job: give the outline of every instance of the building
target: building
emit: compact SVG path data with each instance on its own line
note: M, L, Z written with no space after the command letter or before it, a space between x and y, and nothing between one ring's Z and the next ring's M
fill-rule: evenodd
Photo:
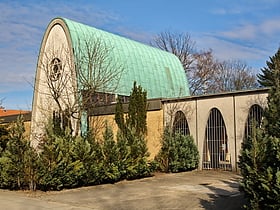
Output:
M216 169L237 170L238 155L244 137L250 134L252 119L260 122L268 93L267 89L244 91L201 96L189 96L188 82L183 68L177 57L164 51L79 23L63 18L56 18L51 21L46 30L41 46L37 65L32 112L31 137L33 145L37 146L44 131L44 127L49 118L67 114L73 133L86 131L88 126L94 127L107 120L115 130L114 116L116 97L122 98L126 103L135 80L140 85L148 92L148 107L147 120L148 132L147 136L148 146L152 158L156 155L160 148L160 141L165 125L171 125L176 130L193 136L198 147L200 155L200 169Z
M34 95L32 111L32 138L35 145L37 144L35 139L39 139L47 119L53 114L67 110L71 116L71 124L74 132L83 131L87 130L87 113L79 111L81 106L96 102L106 104L116 103L115 102L117 96L125 98L129 95L135 81L146 90L148 99L162 98L183 97L189 95L188 83L182 66L177 57L170 53L125 38L117 35L113 34L79 23L63 18L56 18L50 22L47 28L41 46L37 66L35 82Z
M23 118L25 129L25 135L28 136L30 135L30 129L31 115L31 111L19 110L8 110L3 107L0 106L0 124L4 125L17 121L17 120L21 115Z

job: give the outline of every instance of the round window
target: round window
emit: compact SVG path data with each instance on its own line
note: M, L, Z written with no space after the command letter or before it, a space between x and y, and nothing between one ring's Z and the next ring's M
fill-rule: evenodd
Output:
M62 66L60 59L56 58L55 58L51 61L50 70L50 79L53 81L57 81L59 78L61 74Z

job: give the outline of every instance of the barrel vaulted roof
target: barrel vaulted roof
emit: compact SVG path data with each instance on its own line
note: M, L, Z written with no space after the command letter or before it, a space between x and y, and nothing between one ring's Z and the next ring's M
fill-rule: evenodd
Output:
M135 81L143 87L147 92L148 99L155 98L166 98L183 97L189 95L189 89L187 79L183 68L179 60L175 55L147 45L105 31L86 25L64 18L59 18L64 21L69 31L73 49L79 45L80 40L89 38L90 37L97 37L102 39L105 44L112 46L112 54L114 57L114 61L122 64L124 69L116 93L122 95L130 95L131 90Z

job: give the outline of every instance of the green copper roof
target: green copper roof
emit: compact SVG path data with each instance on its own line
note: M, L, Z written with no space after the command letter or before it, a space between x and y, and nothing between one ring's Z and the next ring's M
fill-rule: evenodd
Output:
M188 96L189 94L189 89L187 79L183 68L180 62L176 56L172 54L132 40L110 33L79 23L63 18L61 18L67 26L69 31L72 43L72 47L75 48L81 40L90 37L99 37L107 44L113 47L112 49L115 62L121 63L123 65L124 71L122 75L116 93L123 95L129 95L133 86L133 82L135 81L143 87L147 92L149 99L154 98L170 98Z

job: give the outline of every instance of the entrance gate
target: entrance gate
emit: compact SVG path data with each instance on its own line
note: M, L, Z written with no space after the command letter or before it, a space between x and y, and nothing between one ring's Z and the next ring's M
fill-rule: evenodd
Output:
M222 116L219 110L215 108L213 108L210 113L207 123L205 134L205 139L203 149L203 163L202 168L205 169L216 169L231 170L231 157L229 151L229 149L227 133L224 121Z

